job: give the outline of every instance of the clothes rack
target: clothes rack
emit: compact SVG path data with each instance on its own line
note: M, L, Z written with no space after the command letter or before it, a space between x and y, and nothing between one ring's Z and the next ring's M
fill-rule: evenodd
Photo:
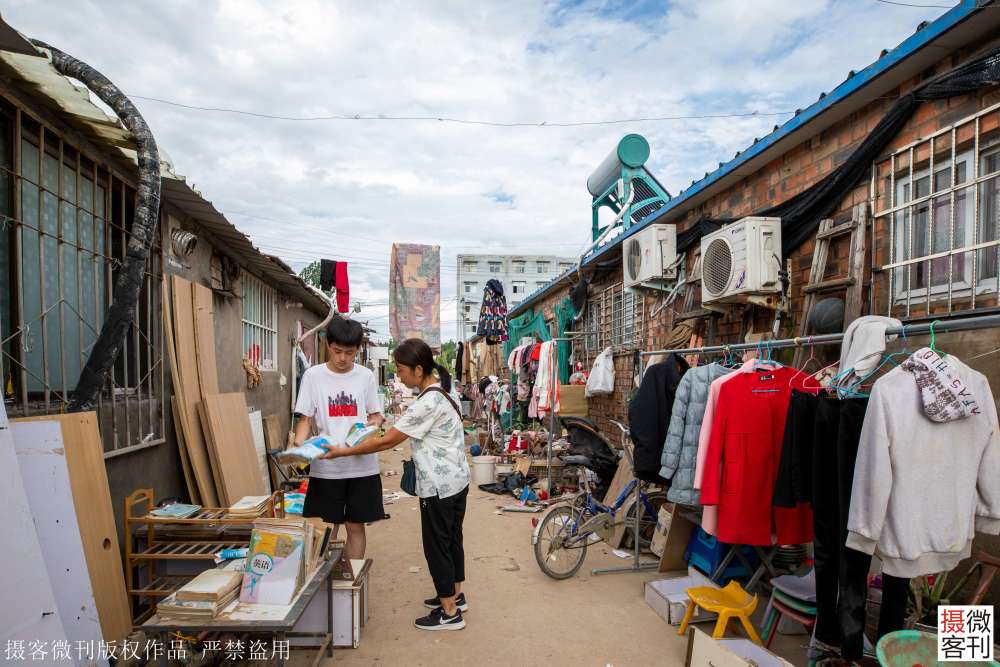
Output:
M667 354L704 354L760 350L769 350L816 345L840 344L845 334L839 333L763 341L752 343L742 343L727 345L719 345L690 348L657 350L644 352L639 352L640 356L649 356ZM986 315L978 317L972 317L947 320L937 320L928 323L904 324L898 327L888 327L885 332L886 336L910 336L931 333L932 328L935 333L941 333L996 328L1000 328L1000 315Z

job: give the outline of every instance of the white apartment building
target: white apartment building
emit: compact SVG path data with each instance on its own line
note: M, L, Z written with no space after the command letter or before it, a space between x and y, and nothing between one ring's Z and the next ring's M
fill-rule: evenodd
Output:
M577 258L536 255L458 255L457 260L458 332L460 339L466 340L475 334L485 286L490 279L498 279L503 285L508 308L512 308L526 297L574 266Z

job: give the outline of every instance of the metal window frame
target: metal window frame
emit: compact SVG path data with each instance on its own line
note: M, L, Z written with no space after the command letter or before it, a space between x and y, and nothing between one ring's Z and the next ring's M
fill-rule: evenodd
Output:
M895 308L902 308L905 317L910 317L915 305L921 303L929 314L935 304L945 304L948 314L954 311L956 297L969 302L971 310L975 310L977 296L993 294L1000 304L1000 214L994 222L994 241L980 241L979 232L985 221L980 221L982 188L990 181L1000 182L1000 170L983 175L980 169L983 157L1000 150L1000 140L982 147L981 119L991 114L1000 114L1000 103L985 108L931 134L904 145L873 163L869 191L874 228L884 219L888 235L888 261L872 269L875 276L882 276L887 289L885 296L887 314L891 316ZM948 248L934 249L934 223L935 203L948 197ZM925 205L929 207L924 242L926 253L914 257L916 210ZM972 189L972 211L968 221L957 221L955 215L956 194ZM995 250L997 269L996 275L979 278L980 253ZM936 189L935 176L941 164L934 165L939 153L947 153L946 161L950 170L950 182L947 187ZM944 285L934 285L932 262L948 258L948 279ZM897 201L898 178L908 179L911 200L903 202ZM956 182L957 167L965 158L971 162L972 174L961 183ZM915 180L926 174L928 178L928 194L913 199ZM925 287L912 287L913 268L919 264L925 267ZM967 256L969 262L956 282L956 256ZM964 149L958 150L959 131L972 128L971 137L963 140ZM905 257L897 241L900 223L906 225L901 237L907 245ZM880 211L877 206L887 198L880 195L879 184L884 182L889 205ZM956 223L964 226L963 245L956 246ZM915 168L915 158L923 149L928 154L921 168ZM945 136L950 144L942 151L936 148ZM898 213L903 213L903 221L898 220ZM905 168L897 167L905 159ZM883 174L888 164L888 175ZM969 277L966 284L965 271Z
M242 310L241 318L243 339L242 350L243 356L251 359L249 347L255 344L260 346L260 357L256 362L262 372L277 372L279 367L278 352L278 294L277 290L252 274L244 270L242 274L243 285ZM270 352L271 368L263 364L269 357Z
M82 370L90 350L83 343L87 329L95 342L110 306L115 276L123 261L130 236L127 221L134 208L136 182L120 173L107 160L88 149L19 102L5 97L5 103L11 107L12 144L11 167L0 166L12 187L11 215L0 220L0 229L10 234L13 282L8 286L13 304L10 331L1 343L13 343L11 354L0 343L0 374L6 379L8 369L16 374L17 392L8 406L11 417L56 414L67 408L76 379L67 376L67 333L75 327ZM162 251L157 237L147 261L142 295L136 307L135 322L126 333L122 350L97 400L105 459L165 442L166 424L166 376L163 352L163 318L153 316L161 310ZM56 242L59 298L52 304L46 303L45 239ZM39 279L39 315L26 322L25 285ZM41 376L35 374L27 357L34 326L41 331ZM26 229L38 238L37 278L24 257ZM38 152L37 178L29 178L24 171L23 146L28 141ZM24 210L26 185L34 188L37 199L37 221L25 220ZM55 200L55 234L43 223L46 201ZM58 162L54 189L46 185L46 156ZM81 230L85 218L90 217L92 248L81 245ZM84 290L93 289L93 325L84 311ZM55 322L59 355L50 355L49 322ZM82 186L85 179L90 181L93 192L91 208L84 207ZM49 369L59 363L59 386L53 386ZM29 379L42 385L41 391L31 391ZM75 306L66 299L75 286ZM64 191L72 182L73 198ZM88 256L95 270L85 269ZM72 257L67 258L65 248L72 248Z

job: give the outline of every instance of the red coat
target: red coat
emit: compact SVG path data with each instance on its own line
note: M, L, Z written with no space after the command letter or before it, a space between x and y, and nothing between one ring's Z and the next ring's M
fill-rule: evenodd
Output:
M779 508L773 506L774 486L778 471L785 423L791 392L789 382L797 371L792 368L782 368L741 373L722 384L714 414L707 449L700 501L704 505L718 505L718 528L716 536L721 542L732 544L771 545L776 539L778 544L800 544L812 541L813 525L811 508L803 504L793 509ZM774 392L754 392L753 389L774 389Z

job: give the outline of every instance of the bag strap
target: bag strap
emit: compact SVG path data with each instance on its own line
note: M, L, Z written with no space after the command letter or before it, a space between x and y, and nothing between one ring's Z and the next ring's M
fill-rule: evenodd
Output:
M424 396L427 392L437 392L442 394L456 411L461 422L463 418L460 408L449 393L439 386L429 386L418 396L418 400Z

